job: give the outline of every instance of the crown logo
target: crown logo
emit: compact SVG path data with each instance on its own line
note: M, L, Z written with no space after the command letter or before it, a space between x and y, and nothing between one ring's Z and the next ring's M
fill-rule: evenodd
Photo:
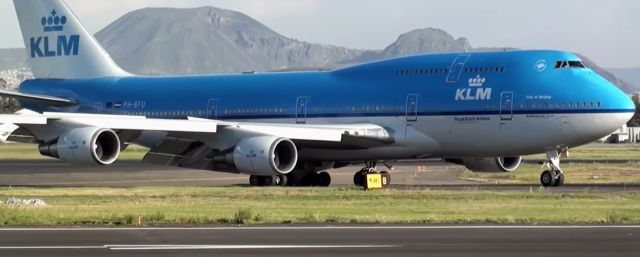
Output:
M482 87L486 81L486 78L484 78L479 75L478 74L476 78L470 78L469 81L469 86L472 87Z
M41 23L44 28L44 32L63 31L63 27L67 22L67 17L65 16L58 16L56 11L54 8L51 13L51 17L42 17L41 22Z

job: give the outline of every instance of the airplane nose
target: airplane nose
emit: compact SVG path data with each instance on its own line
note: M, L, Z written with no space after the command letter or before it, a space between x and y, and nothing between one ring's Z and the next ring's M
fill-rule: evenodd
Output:
M628 122L634 115L636 110L636 106L634 102L630 96L625 93L612 83L607 82L608 86L607 99L609 111L612 113L611 118L616 121L620 127Z
M623 96L622 96L620 100L621 106L623 110L636 110L636 106L634 102L630 96L625 95Z
M616 86L600 76L591 76L582 91L574 93L585 97L596 100L596 109L593 114L589 114L581 120L573 120L571 123L573 128L576 133L576 145L580 145L586 143L599 139L610 134L616 130L619 129L631 119L635 113L635 105L629 96Z

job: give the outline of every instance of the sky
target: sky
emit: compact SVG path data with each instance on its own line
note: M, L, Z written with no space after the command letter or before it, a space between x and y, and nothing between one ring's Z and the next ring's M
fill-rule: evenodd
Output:
M383 49L395 41L399 35L415 29L432 27L443 29L456 37L466 37L474 47L513 47L525 49L555 49L581 53L589 57L601 66L609 68L621 68L640 67L640 1L634 0L335 0L101 0L66 0L89 31L95 33L126 13L143 7L175 7L182 8L212 6L243 12L285 36L309 42L335 45L363 49ZM24 47L12 0L0 0L0 48Z

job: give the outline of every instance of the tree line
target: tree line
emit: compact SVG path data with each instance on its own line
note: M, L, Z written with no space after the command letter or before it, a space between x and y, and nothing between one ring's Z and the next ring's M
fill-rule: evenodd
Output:
M0 97L0 113L4 114L13 113L20 109L20 106L17 100L9 98ZM7 84L5 80L0 78L0 89L5 90L7 89Z
M632 98L636 106L636 112L632 119L631 119L627 125L629 126L627 127L640 127L640 93L636 93L638 94L634 94Z

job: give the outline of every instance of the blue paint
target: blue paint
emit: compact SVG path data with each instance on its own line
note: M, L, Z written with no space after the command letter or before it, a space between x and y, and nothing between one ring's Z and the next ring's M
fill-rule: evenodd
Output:
M303 96L306 100L305 118L328 117L375 117L407 115L408 96L417 97L417 116L450 115L501 115L501 93L512 92L512 114L610 113L635 112L635 107L627 95L590 69L556 69L551 65L561 60L580 60L574 54L555 51L515 51L507 52L421 55L388 60L355 66L328 72L300 72L191 76L102 78L74 80L34 80L23 82L20 92L48 95L76 99L80 105L61 109L25 103L25 106L40 111L52 111L119 114L128 113L151 113L150 117L171 118L185 118L183 114L173 112L191 112L191 116L207 118L210 100L216 99L217 119L226 120L285 118L297 118L298 100ZM140 102L136 109L126 104L119 108L107 108L108 103L125 103ZM73 43L68 42L63 52L73 54ZM461 66L453 61L465 55L469 56ZM456 99L462 89L465 95L464 100ZM452 83L452 71L456 81Z

